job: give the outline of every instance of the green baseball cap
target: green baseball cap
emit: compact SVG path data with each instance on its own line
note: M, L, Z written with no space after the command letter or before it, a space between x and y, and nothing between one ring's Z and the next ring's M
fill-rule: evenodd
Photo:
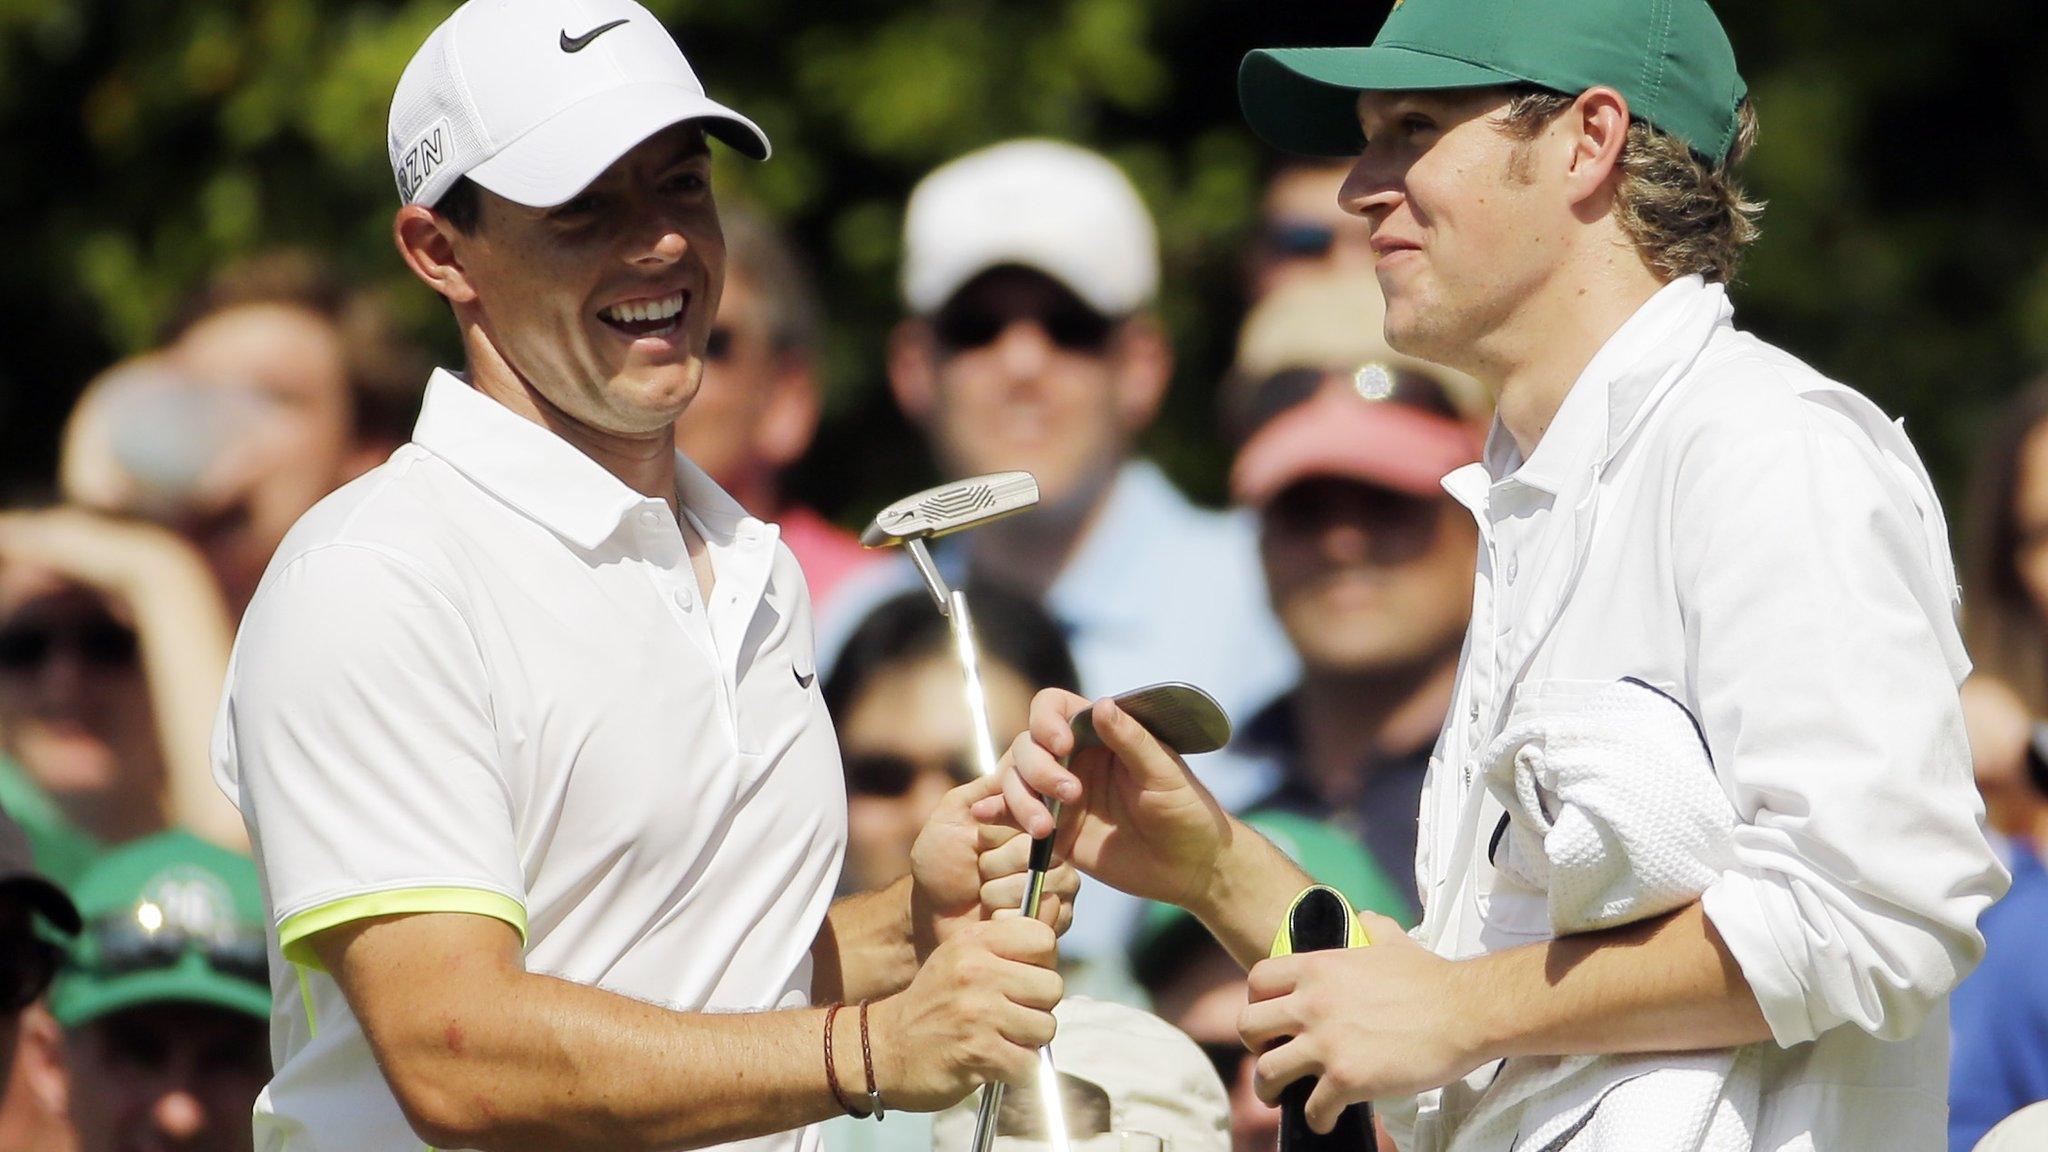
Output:
M1407 923L1413 916L1407 900L1358 839L1343 829L1308 816L1282 810L1258 810L1242 815L1243 821L1268 839L1313 878L1342 892L1355 908L1373 911ZM1151 987L1172 975L1208 934L1191 913L1171 904L1150 904L1144 913L1130 957L1131 971L1141 984Z
M1686 142L1694 151L1717 165L1725 159L1738 131L1737 110L1746 94L1729 39L1706 0L1398 0L1371 47L1264 49L1249 53L1239 69L1239 95L1246 118L1258 136L1282 150L1313 155L1357 155L1365 145L1355 112L1358 92L1442 90L1527 84L1573 96L1596 86L1614 87L1626 98L1633 115Z
M256 869L250 858L221 848L182 831L169 831L131 842L108 853L82 875L73 889L84 926L50 995L50 1009L67 1029L130 1008L166 1002L209 1005L267 1020L271 1008L263 902Z

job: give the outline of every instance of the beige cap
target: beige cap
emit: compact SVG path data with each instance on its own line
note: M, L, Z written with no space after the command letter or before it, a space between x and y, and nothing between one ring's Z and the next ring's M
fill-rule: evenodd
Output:
M1053 1011L1059 1028L1051 1050L1062 1080L1072 1152L1230 1152L1229 1100L1212 1064L1193 1040L1157 1016L1129 1006L1079 996L1066 998ZM1013 1088L1004 1094L995 1147L1000 1152L1043 1152L1048 1149L1038 1092ZM971 1146L979 1097L979 1092L934 1117L934 1152L963 1152Z
M1491 417L1491 401L1482 385L1467 375L1396 352L1384 339L1385 303L1376 275L1365 268L1311 269L1279 286L1256 306L1241 327L1225 408L1246 402L1237 394L1284 370L1310 368L1351 376L1369 364L1379 363L1390 369L1426 372L1441 384L1449 400L1465 419L1479 423Z

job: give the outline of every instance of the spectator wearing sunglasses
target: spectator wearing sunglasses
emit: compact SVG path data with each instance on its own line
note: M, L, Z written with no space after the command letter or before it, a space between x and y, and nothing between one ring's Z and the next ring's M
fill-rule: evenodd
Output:
M787 236L762 216L745 209L722 204L720 213L726 245L727 271L717 319L706 344L704 377L694 401L676 424L676 446L756 517L777 523L806 578L814 604L824 604L842 580L877 557L860 547L856 538L809 507L785 500L780 476L807 451L817 431L822 402L815 368L821 318L810 272Z
M848 795L848 844L840 888L847 893L882 889L911 873L911 846L947 791L979 775L972 759L971 733L961 698L961 678L947 621L933 611L928 595L914 591L887 601L870 614L848 641L822 690L839 735ZM1030 696L1041 685L1059 685L1073 690L1077 680L1072 659L1057 627L1034 602L992 586L975 590L972 607L990 716L999 748L1027 726Z
M204 560L192 546L166 529L69 507L0 511L0 797L27 829L39 863L61 883L69 883L103 846L182 824L221 843L241 843L240 819L213 782L208 760L209 734L232 639L224 600Z
M913 192L907 209L902 287L909 312L891 339L889 374L898 405L925 434L939 470L950 479L1013 468L1032 472L1042 495L1037 508L948 541L937 550L942 567L973 584L997 583L1038 600L1066 633L1085 692L1105 694L1171 678L1197 682L1237 715L1274 697L1294 676L1293 660L1264 600L1250 520L1192 505L1153 463L1135 456L1135 440L1155 417L1171 374L1172 354L1153 308L1160 276L1155 225L1136 189L1110 160L1070 144L1019 139L966 155L931 173ZM918 582L907 560L864 575L826 625L819 648L828 660L865 608ZM1226 800L1250 800L1262 787L1223 756L1197 766ZM1093 934L1081 925L1065 943L1085 951Z
M1244 716L1280 694L1295 677L1296 665L1266 601L1250 518L1195 507L1154 464L1135 455L1135 441L1157 414L1172 372L1172 352L1153 308L1160 278L1156 225L1131 181L1107 158L1067 143L1038 139L1007 141L958 158L926 176L908 199L901 287L910 315L893 333L889 357L890 384L902 412L923 431L938 468L949 479L1018 468L1035 475L1042 499L1035 509L945 541L934 553L950 577L977 589L993 582L1039 601L1066 634L1085 693L1098 696L1166 680L1187 680L1211 692L1231 715ZM898 558L856 579L821 621L819 652L827 665L868 606L919 583L908 559ZM1080 907L1062 951L1087 958L1120 954L1140 910L1135 900L1105 888ZM1253 766L1226 751L1199 758L1195 768L1227 806L1249 802L1271 785Z
M1360 269L1307 272L1269 296L1247 319L1225 395L1225 427L1239 447L1231 478L1234 498L1258 513L1262 556L1273 605L1304 667L1300 684L1280 701L1247 719L1240 746L1274 761L1281 783L1264 805L1333 819L1364 842L1385 874L1400 878L1406 908L1388 915L1411 922L1419 904L1413 884L1418 807L1429 753L1446 715L1471 601L1476 530L1438 481L1447 473L1478 458L1486 398L1469 377L1395 353L1381 337L1384 304L1373 272Z
M1304 273L1343 268L1371 271L1377 259L1370 243L1372 228L1368 222L1341 210L1338 193L1352 165L1349 160L1331 161L1312 157L1286 156L1277 163L1264 187L1259 204L1257 230L1248 258L1247 298L1254 303Z
M75 887L84 926L51 993L51 1010L64 1028L71 1069L71 1115L79 1152L130 1152L169 1147L205 1152L247 1152L252 1146L251 1111L270 1073L267 1024L272 998L259 880L251 860L175 830L122 846L93 866Z
M64 953L51 937L74 935L80 928L80 914L67 895L37 869L26 832L6 811L0 809L0 1083L13 1072L15 1045L24 1013L40 999L60 965Z

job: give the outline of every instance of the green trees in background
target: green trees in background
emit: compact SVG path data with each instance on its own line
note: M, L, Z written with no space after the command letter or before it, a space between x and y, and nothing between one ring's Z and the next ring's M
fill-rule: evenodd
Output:
M1168 267L1165 312L1183 359L1175 394L1152 446L1199 492L1219 491L1223 466L1210 437L1209 395L1240 314L1236 268L1266 155L1235 114L1235 62L1253 45L1364 42L1387 4L1291 0L651 0L716 95L758 118L777 144L771 164L721 159L720 194L745 196L789 223L818 261L831 320L832 423L798 480L807 495L856 515L920 479L916 452L875 452L876 439L910 442L881 388L881 346L895 317L896 237L903 197L918 175L963 150L1020 133L1065 136L1100 147L1128 167L1160 217ZM0 0L0 471L16 485L48 475L60 418L83 381L113 356L148 346L178 296L222 258L278 242L326 248L362 283L381 285L427 344L453 355L444 309L402 274L386 232L395 201L384 153L388 94L412 49L453 6L445 0ZM1764 124L1750 180L1772 203L1738 296L1745 320L1902 413L1944 479L1958 478L1982 415L2048 354L2048 99L2038 90L2048 26L2027 4L1930 6L1901 0L1722 1Z

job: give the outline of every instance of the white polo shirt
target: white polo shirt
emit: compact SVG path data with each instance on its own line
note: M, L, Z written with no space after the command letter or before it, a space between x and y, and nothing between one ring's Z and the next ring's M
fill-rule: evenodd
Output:
M772 525L755 520L681 456L680 501L707 543L717 582L711 604L702 602L683 537L664 503L632 491L575 448L441 371L434 373L413 443L309 512L279 548L240 630L215 739L216 775L244 813L274 924L273 1079L256 1103L256 1148L271 1152L418 1152L422 1144L408 1128L337 985L319 969L305 938L335 924L392 912L457 911L502 918L525 937L527 968L686 1011L761 1011L808 1003L811 945L829 906L843 854L847 812L836 742L816 683L810 602L799 568ZM807 1129L747 1143L753 1149L812 1152L816 1134Z
M1416 876L1427 907L1417 937L1452 958L1512 947L1551 935L1545 893L1519 888L1489 864L1489 840L1503 813L1474 757L1514 716L1522 697L1559 701L1634 676L1682 703L1700 725L1720 784L1737 810L1736 864L1707 889L1701 903L1758 999L1775 1039L1755 1049L1765 1095L1753 1146L1758 1150L1929 1149L1945 1146L1946 995L1983 953L1976 919L2007 884L1985 837L1956 691L1969 666L1955 623L1956 590L1942 509L1904 430L1863 397L1735 327L1724 289L1689 276L1664 287L1590 361L1527 460L1497 423L1484 461L1450 474L1444 486L1475 515L1481 535L1474 600L1452 713L1434 754L1422 804ZM1491 1064L1461 1082L1385 1109L1407 1152L1443 1152L1493 1080Z

